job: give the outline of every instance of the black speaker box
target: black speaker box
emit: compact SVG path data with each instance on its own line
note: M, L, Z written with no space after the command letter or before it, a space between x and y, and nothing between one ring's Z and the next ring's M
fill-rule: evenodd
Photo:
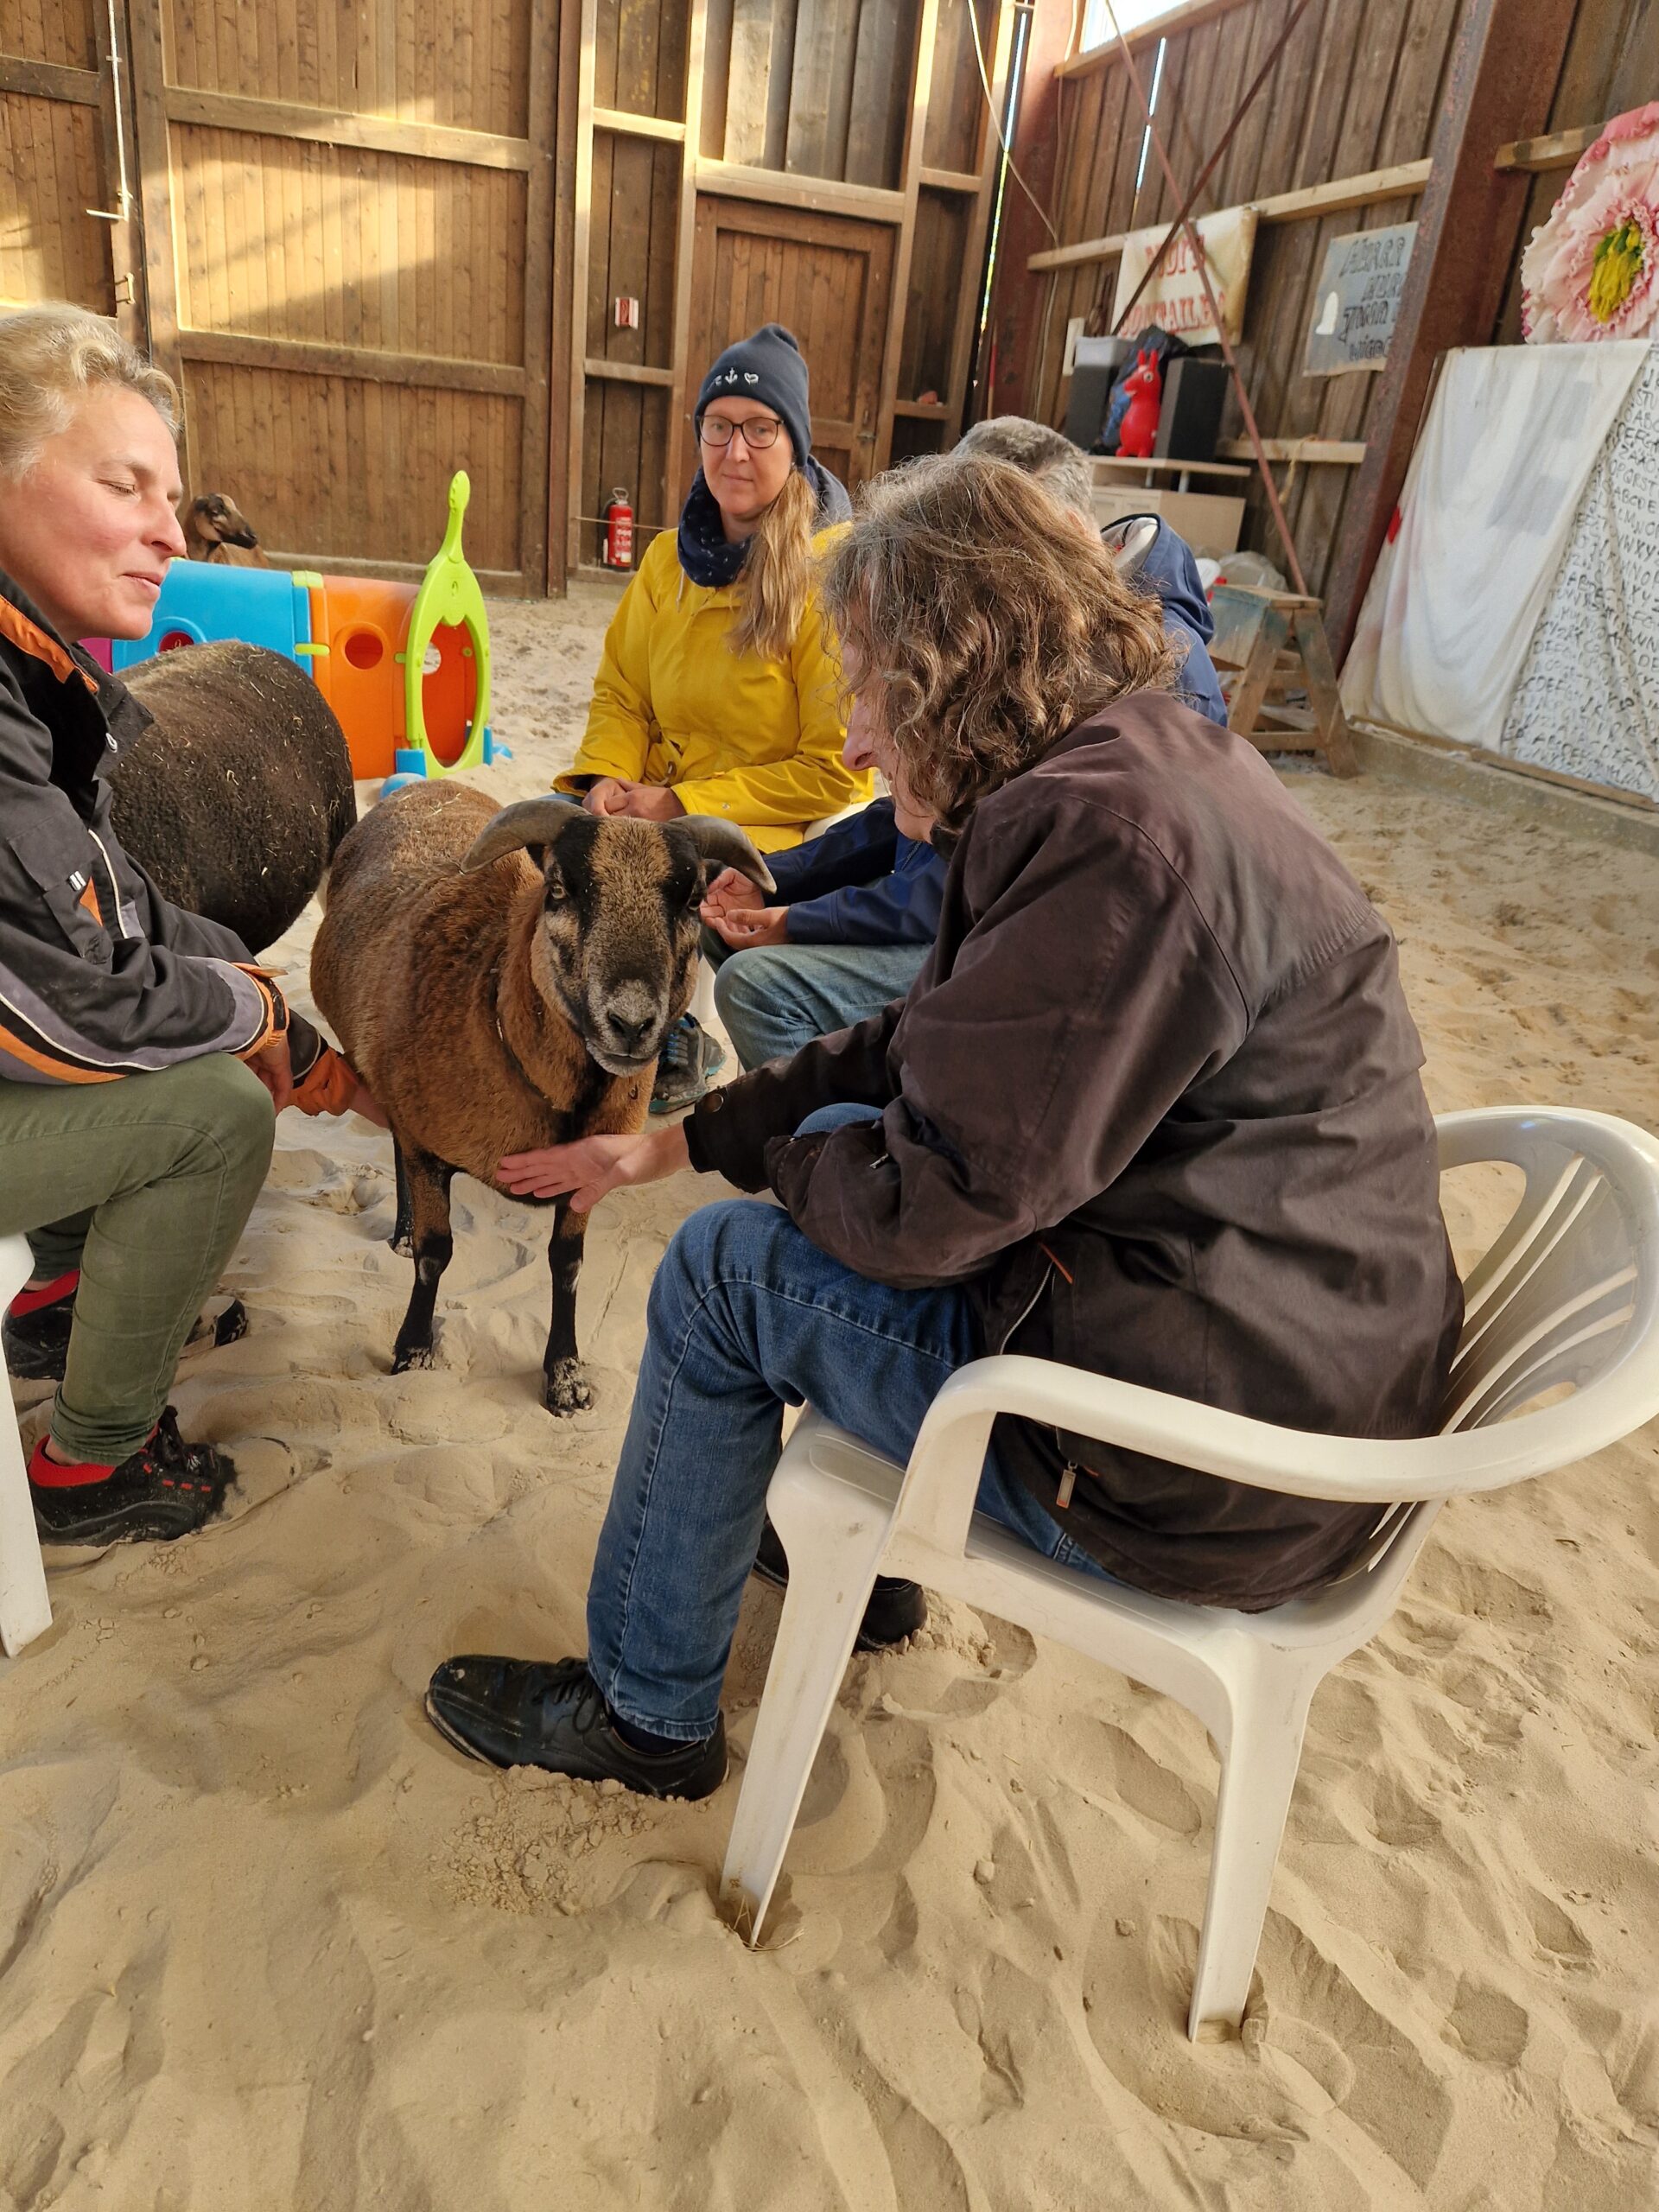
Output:
M1132 352L1128 340L1108 337L1101 339L1081 338L1077 340L1065 427L1065 436L1087 452L1095 445L1100 435L1112 386L1122 364Z
M1215 460L1230 376L1225 363L1184 356L1173 360L1166 372L1154 450L1156 458L1209 461Z

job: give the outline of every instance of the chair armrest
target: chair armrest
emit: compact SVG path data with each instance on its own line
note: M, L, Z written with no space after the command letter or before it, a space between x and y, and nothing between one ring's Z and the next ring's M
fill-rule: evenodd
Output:
M1352 1439L1288 1429L1107 1376L1020 1355L1001 1355L971 1362L949 1378L927 1411L912 1455L895 1516L912 1533L948 1552L963 1548L994 1419L1006 1413L1266 1491L1323 1500L1387 1505L1495 1489L1586 1457L1612 1438L1585 1433L1580 1412L1570 1400L1516 1421L1452 1435L1401 1440Z

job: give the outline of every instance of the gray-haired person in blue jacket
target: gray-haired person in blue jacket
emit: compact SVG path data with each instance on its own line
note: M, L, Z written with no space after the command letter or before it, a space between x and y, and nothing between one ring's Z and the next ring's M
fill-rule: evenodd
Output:
M891 798L876 800L817 839L768 857L778 890L770 906L747 880L728 870L713 885L704 907L703 953L717 969L714 995L720 1017L745 1071L793 1053L815 1038L853 1025L907 994L934 943L947 863L928 841L930 823L897 817ZM1128 555L1135 580L1163 601L1166 632L1186 653L1176 695L1190 708L1224 727L1227 711L1206 646L1214 627L1192 550L1167 524L1154 517L1155 534L1114 531L1138 548ZM1007 461L1036 478L1058 502L1094 521L1087 458L1059 433L1023 417L1002 416L972 426L960 448Z

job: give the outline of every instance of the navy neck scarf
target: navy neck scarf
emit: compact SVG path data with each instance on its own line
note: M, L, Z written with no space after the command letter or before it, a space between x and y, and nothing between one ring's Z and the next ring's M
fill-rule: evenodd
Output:
M683 570L690 581L710 589L734 584L741 573L750 541L729 542L724 537L719 508L700 468L683 507L677 531L677 554ZM844 486L810 454L802 467L817 499L815 528L821 529L851 517L851 502Z

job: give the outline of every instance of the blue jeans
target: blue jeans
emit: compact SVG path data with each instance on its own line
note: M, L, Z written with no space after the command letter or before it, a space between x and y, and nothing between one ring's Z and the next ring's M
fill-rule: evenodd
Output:
M713 991L721 1019L746 1071L779 1057L790 1057L814 1039L851 1026L907 995L931 948L928 944L852 945L787 945L731 951L715 938L717 968Z
M623 1719L664 1738L695 1742L712 1732L743 1589L762 1534L768 1485L780 1451L783 1405L805 1402L894 1459L906 1459L928 1406L950 1373L980 1354L968 1300L961 1287L906 1292L873 1283L823 1254L779 1208L762 1200L711 1203L681 1225L658 1268L649 1300L647 1343L588 1596L588 1666L603 1694ZM1099 1573L1055 1521L988 1455L976 1505L1047 1556ZM836 1108L810 1118L804 1131L869 1116L867 1108Z

